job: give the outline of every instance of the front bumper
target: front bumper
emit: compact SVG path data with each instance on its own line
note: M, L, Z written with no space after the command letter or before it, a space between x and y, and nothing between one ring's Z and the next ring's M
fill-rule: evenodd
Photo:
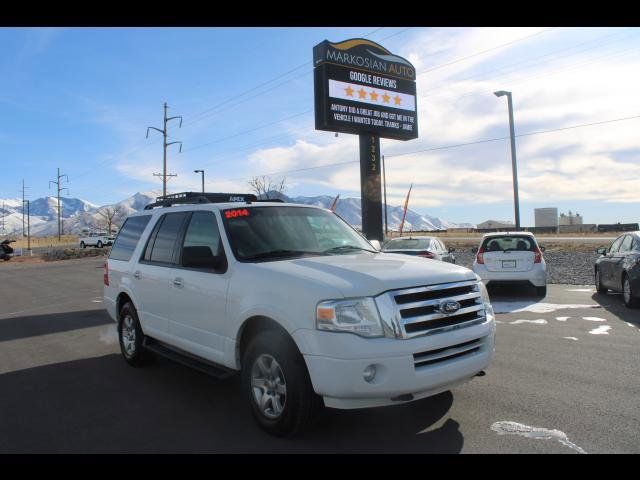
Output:
M407 340L383 338L367 339L347 333L324 332L313 330L299 330L293 334L304 356L315 392L323 397L326 406L341 409L364 408L398 404L434 395L472 379L476 374L488 367L494 351L495 323L492 318L482 324L434 335L426 335ZM414 355L434 351L450 351L450 347L472 343L478 347L474 351L450 358L445 357L423 366L417 365ZM371 382L364 381L363 372L370 365L376 365L376 375Z

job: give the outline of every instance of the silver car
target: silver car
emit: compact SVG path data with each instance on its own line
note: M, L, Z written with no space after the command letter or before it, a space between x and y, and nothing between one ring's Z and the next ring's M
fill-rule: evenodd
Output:
M408 237L399 237L389 240L382 247L382 252L404 254L417 256L425 258L439 260L451 263L456 263L456 259L452 252L454 252L454 248L447 249L443 242L439 238L424 236L410 236Z

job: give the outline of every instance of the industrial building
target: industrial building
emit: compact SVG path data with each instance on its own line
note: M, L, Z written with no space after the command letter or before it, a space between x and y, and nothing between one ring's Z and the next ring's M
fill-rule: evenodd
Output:
M559 218L559 226L576 225L583 225L583 217L578 213L573 214L570 210L567 214L562 213Z
M488 220L477 225L477 230L494 229L511 229L515 228L515 224L511 222L505 221Z
M550 207L548 208L538 208L534 209L535 221L535 227L553 227L557 228L559 219L558 216L558 209L555 207Z

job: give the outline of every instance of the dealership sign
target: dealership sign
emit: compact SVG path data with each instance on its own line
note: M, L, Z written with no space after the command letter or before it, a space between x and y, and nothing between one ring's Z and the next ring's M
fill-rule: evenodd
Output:
M380 45L365 39L352 39L337 43L332 43L325 40L313 48L314 64L315 114L316 129L356 134L369 134L384 138L404 140L414 139L418 137L415 73L413 65L405 59L390 52Z

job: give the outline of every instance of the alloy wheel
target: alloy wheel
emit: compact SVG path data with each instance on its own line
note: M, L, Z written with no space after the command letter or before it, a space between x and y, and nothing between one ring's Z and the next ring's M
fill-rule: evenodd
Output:
M122 321L121 334L124 349L127 356L131 357L135 354L136 348L135 341L136 343L136 333L134 321L131 315L127 314Z
M631 286L628 278L625 277L623 287L623 292L625 303L630 304L631 302L632 293L631 290Z
M281 367L274 357L268 354L261 354L255 361L252 367L251 374L251 387L254 399L261 413L266 417L270 419L276 419L281 415L285 408L287 391L285 378Z

